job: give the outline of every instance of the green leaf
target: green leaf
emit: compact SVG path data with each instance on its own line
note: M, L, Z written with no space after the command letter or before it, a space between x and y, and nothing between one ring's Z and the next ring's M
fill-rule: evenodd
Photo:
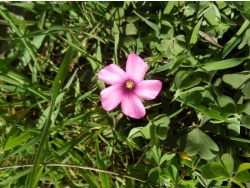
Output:
M218 162L213 162L212 164L211 162L210 169L214 174L215 174L219 176L221 176L225 177L230 178L230 176L224 166Z
M250 173L247 171L242 171L238 173L237 173L234 178L236 181L247 183L250 183Z
M239 44L238 49L242 49L245 45L249 43L250 31L250 29L247 29L244 34L243 39L242 37L242 42Z
M170 164L172 165L167 168L163 168L162 171L161 175L164 177L168 178L166 179L171 179L172 182L176 183L178 181L179 177L178 169L172 164Z
M19 180L24 176L31 172L31 168L25 168L27 169L22 169L24 170L17 172L19 173L15 173L15 175L10 177L6 178L6 180L0 182L0 185L3 185L5 188L7 184L14 182L17 180L17 181Z
M141 133L146 139L150 139L151 136L150 131L150 124L147 125L141 129Z
M241 42L242 36L241 36L243 32L247 29L248 29L249 24L250 22L247 20L245 20L245 21L242 25L241 27L237 32L224 46L222 54L222 58L224 59L235 47L236 46Z
M223 75L222 80L226 83L230 85L235 89L238 89L243 86L245 82L249 79L250 79L250 74L245 74L238 73L234 74L229 74Z
M203 132L197 128L193 130L186 135L181 137L178 144L179 144L180 150L185 152L186 153L190 156L192 156L196 154L199 154L202 159L204 159L208 160L214 158L217 154L219 150L219 149L215 142L208 136Z
M240 172L245 171L250 169L250 163L242 163L238 168L238 169L236 173L236 174Z
M240 134L240 125L239 124L235 124L232 123L228 124L228 129L229 131L232 135L237 136Z
M194 104L188 103L179 98L176 98L175 100L183 103L186 104L191 107L204 114L210 117L215 119L224 121L232 123L232 122L227 120L227 119L216 112L202 105L198 104Z
M160 178L161 168L159 167L155 167L151 169L150 170L148 174L148 179L152 182L157 183L158 182Z
M115 63L118 64L117 53L118 46L120 37L120 32L118 27L115 21L114 22L114 26L113 24L114 32L114 43L115 47L114 51L115 57Z
M207 20L212 26L216 26L219 25L217 15L216 17L216 13L215 10L213 6L211 6L205 11L204 16Z
M217 96L216 102L217 106L219 106L222 112L222 114L226 113L233 114L237 112L236 105L233 99L228 96L222 95L218 97Z
M179 96L188 103L193 104L200 104L202 100L202 93L201 95L200 91L189 91L185 92L182 92Z
M23 39L23 35L16 25L13 22L14 19L15 21L15 17L10 13L10 11L1 5L0 6L0 14L7 22L10 26L20 38L21 41L28 51L30 56L31 56L33 61L34 61L36 64L37 60L36 54L34 48L30 43L29 41L24 38Z
M203 70L210 71L226 69L234 67L239 65L244 62L247 58L246 57L244 58L238 58L228 59L220 61L213 61L206 64L200 67Z
M201 82L201 78L197 76L194 75L196 74L193 74L188 71L179 71L176 75L174 81L175 84L178 89L187 89L199 84Z
M249 93L250 89L250 80L248 80L245 84L242 89L242 93L244 94L244 98L247 100L248 99L250 99L250 91Z
M158 27L159 26L154 23L148 20L139 14L135 11L133 11L136 15L142 19L146 24L154 30L155 30L157 36L158 34L159 36L160 30L160 28Z
M129 23L125 25L125 35L137 35L137 29L133 23Z
M132 23L138 21L140 18L137 16L129 16L127 17L126 18L126 22Z
M166 153L161 157L160 161L160 165L166 161L169 161L174 158L176 154L174 153Z
M238 181L237 182L234 178L232 181L233 182L241 188L246 188L243 184Z
M71 64L73 52L72 48L70 47L65 55L63 60L60 66L54 81L53 83L52 94L52 104L54 104L57 97L63 84L64 84L65 79L66 79L70 64Z
M169 14L175 6L177 2L172 1L168 1L170 2L167 2L167 4L163 12L163 14Z
M105 170L107 170L103 160L103 158L100 152L99 147L98 139L96 139L96 142L95 147L96 153L97 163L98 169ZM110 179L107 173L101 172L99 172L100 179L102 187L110 187Z
M53 83L52 94L51 99L51 103L49 107L49 112L46 118L46 121L44 126L42 135L40 143L38 147L38 150L35 157L34 162L32 173L27 183L29 188L31 188L35 187L37 182L35 182L36 178L36 174L39 170L39 165L42 159L43 155L44 147L47 141L47 138L52 121L51 116L52 118L55 103L56 99L59 94L60 90L62 87L67 76L69 66L72 60L72 55L73 51L71 47L69 49L65 55L63 60L60 66L56 76Z
M161 40L161 43L156 45L156 48L161 52L166 52L167 50L167 53L169 51L171 55L172 53L172 47L173 49L172 45L172 41L168 39L163 39L165 40ZM169 55L168 53L166 54Z
M194 28L194 29L191 36L190 42L189 42L191 46L195 44L197 41L198 35L202 21L202 19L199 20L199 21Z
M155 129L156 133L161 140L165 140L167 136L167 132L170 121L169 117L166 116L152 123L155 125Z
M210 169L210 165L212 164L207 164L203 166L202 166L201 170L201 174L204 179L214 179L220 176L216 175L218 174L212 173L214 172Z
M226 154L223 154L221 158L222 162L230 176L232 176L234 171L234 161L232 157L229 153L224 153Z
M250 115L242 115L240 119L243 126L244 126L249 129L250 129Z
M30 132L25 132L20 134L20 133L18 134L19 131L15 133L11 132L9 133L12 133L8 138L5 143L1 144L0 147L0 151L6 151L11 149L17 146L19 146L24 142L25 142L31 138L32 138L34 133Z
M133 128L130 132L128 136L128 140L130 143L131 144L136 148L139 150L142 149L143 145L142 140L141 142L141 137L143 137L142 133L141 132L142 127L136 127L138 128Z

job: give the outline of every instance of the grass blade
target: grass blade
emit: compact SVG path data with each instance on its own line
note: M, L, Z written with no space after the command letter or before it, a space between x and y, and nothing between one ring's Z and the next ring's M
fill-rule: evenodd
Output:
M101 155L99 150L99 146L98 139L96 139L96 149L97 163L98 169L105 170L106 170L105 167L105 163L104 165L103 159ZM108 174L101 172L98 174L100 175L100 179L102 187L110 187L110 183Z
M66 78L68 70L72 59L72 55L73 51L70 47L66 54L59 69L53 84L51 100L51 103L48 115L46 118L46 122L43 131L41 141L38 148L35 158L34 162L34 166L32 170L32 173L29 179L28 183L28 187L31 188L35 187L36 185L36 181L37 173L39 170L39 165L42 160L44 148L47 138L49 129L51 125L51 116L54 108L55 102L55 101L64 82Z
M241 38L240 36L249 26L250 23L247 19L242 25L241 27L235 35L235 36L230 39L226 44L223 49L222 56L223 60L235 47L235 46L241 42Z

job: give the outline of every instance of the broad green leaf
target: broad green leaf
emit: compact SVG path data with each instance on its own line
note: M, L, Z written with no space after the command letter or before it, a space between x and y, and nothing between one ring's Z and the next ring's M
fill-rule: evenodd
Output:
M201 82L201 78L200 77L196 77L195 74L193 74L188 71L179 71L176 75L174 81L175 84L178 89L187 89L199 84Z
M179 177L178 169L172 164L167 168L162 168L162 172L161 174L162 176L168 178L169 180L170 178L172 182L176 183L178 181Z
M143 137L142 133L141 132L142 127L136 127L138 128L133 128L130 132L128 136L128 140L130 143L132 145L139 150L143 148L141 147L145 146L143 145L141 137Z
M152 123L155 125L155 129L156 133L161 140L165 140L167 136L167 132L170 121L169 117L166 116L162 118L158 120L157 120L154 122Z
M240 119L243 126L244 126L249 129L250 129L250 115L242 115Z
M244 94L244 98L247 100L248 99L250 99L250 91L249 93L250 89L250 80L248 80L245 84L242 89L242 93Z
M141 133L146 139L150 139L151 136L150 131L150 124L147 125L141 129Z
M159 167L155 167L151 169L150 170L148 174L148 179L152 182L157 183L158 182L160 178L161 168Z
M131 36L126 36L123 41L123 44L128 48L135 45L135 38Z
M244 183L250 183L250 173L249 172L245 170L245 171L238 172L235 176L234 179L237 181Z
M182 92L179 96L188 103L193 104L200 104L202 100L202 94L198 91L190 91L192 92L187 91L186 92Z
M232 123L228 124L228 129L229 131L232 135L237 136L240 134L240 125L239 124L235 124Z
M248 75L244 74L237 73L235 74L229 74L223 75L222 80L226 83L230 85L235 89L238 89L243 86L245 82L249 79L250 79L250 74L246 74Z
M180 149L185 152L190 156L192 156L196 154L199 154L202 159L204 159L208 160L214 158L217 154L219 150L219 149L216 143L208 136L203 132L197 128L193 130L186 135L181 137L178 144L179 144Z
M236 174L240 172L245 171L250 169L250 163L242 163L238 168L238 169L236 173Z
M158 147L154 146L150 149L152 150L149 150L147 158L148 156L152 156L153 159L156 164L160 164L160 161L161 151Z
M144 163L141 163L137 164L130 164L128 168L128 172L135 177L143 177L143 179L145 175L148 176L148 173L152 167L151 165L143 164Z
M222 162L230 176L232 176L234 171L234 161L232 157L229 153L224 153L226 154L223 154L221 158Z
M142 128L140 127L136 127L138 128L133 128L130 132L128 136L128 138L132 139L131 138L141 137L142 136L141 131Z
M137 35L137 29L133 23L129 23L125 25L125 33L127 36L130 35Z
M162 23L160 36L158 37L163 38L170 39L172 38L173 40L174 34L174 30L175 32L173 25L169 22L165 20L161 20ZM158 50L160 50L159 48Z
M218 70L226 69L234 67L239 65L244 62L243 61L247 59L248 58L232 58L234 59L229 59L218 61L216 61L210 62L200 67L203 70L209 71Z
M166 153L161 157L160 162L160 164L164 163L165 161L169 161L174 158L176 154L174 153Z
M210 169L210 165L212 164L208 164L204 165L201 169L201 174L203 178L208 179L214 179L220 176L216 175L218 174L212 173L214 172Z
M237 109L236 111L236 105L233 99L228 96L222 95L218 97L217 96L216 102L217 106L219 106L222 112L223 113L227 113L232 114L236 113Z
M213 162L209 167L211 171L215 174L219 176L221 176L229 178L230 176L229 174L223 165L218 162Z
M172 54L172 47L173 49L172 45L172 41L168 39L164 39L163 41L162 39L160 44L157 44L156 48L161 52L165 52L170 51L170 54ZM167 55L169 55L168 52Z
M216 17L216 13L215 10L213 6L211 6L205 11L204 16L207 20L212 26L216 26L219 25L217 15Z

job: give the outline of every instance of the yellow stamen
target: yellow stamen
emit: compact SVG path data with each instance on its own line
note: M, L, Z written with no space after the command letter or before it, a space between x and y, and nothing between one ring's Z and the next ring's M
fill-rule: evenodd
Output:
M130 89L131 90L134 86L134 82L132 81L127 81L126 84L126 88Z

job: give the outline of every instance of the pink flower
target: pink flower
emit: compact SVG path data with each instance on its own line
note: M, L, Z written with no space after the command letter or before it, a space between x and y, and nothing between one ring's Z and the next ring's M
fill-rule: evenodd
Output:
M161 81L157 80L143 80L147 70L148 70L148 66L140 57L132 53L128 55L126 66L126 73L118 66L114 64L111 64L101 70L98 74L99 79L100 79L107 84L111 85L100 92L101 98L101 102L103 107L106 111L110 111L117 107L121 102L121 107L124 114L130 117L137 119L144 117L146 113L145 108L140 99L151 100L155 98L161 90L162 86Z

